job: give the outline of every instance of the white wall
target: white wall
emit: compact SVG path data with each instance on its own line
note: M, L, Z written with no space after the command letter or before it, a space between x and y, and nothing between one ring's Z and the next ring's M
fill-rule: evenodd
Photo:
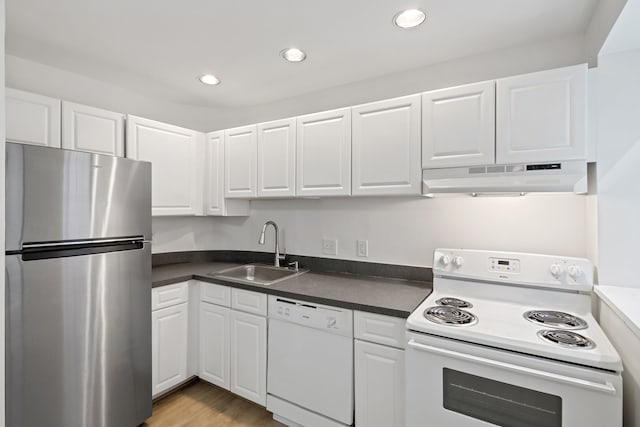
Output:
M599 257L599 283L606 285L640 287L640 278L636 268L640 263L640 64L640 50L604 55L599 58L598 83L598 225Z
M437 247L452 247L536 252L585 257L587 252L586 235L587 221L585 196L573 195L528 195L524 197L478 197L463 196L446 198L358 198L338 199L253 201L250 218L153 218L153 251L157 253L187 250L225 249L273 251L273 232L269 229L265 246L257 245L262 224L269 219L276 221L283 231L286 251L294 254L325 257L322 253L321 242L322 238L338 239L338 258L419 266L431 266L433 250ZM369 240L369 258L356 257L356 243L358 239Z
M598 65L598 55L611 30L628 0L600 0L596 5L592 18L585 32L585 45L588 62L592 66Z
M126 114L131 114L197 130L204 131L210 129L212 118L224 116L223 112L215 110L178 104L150 98L123 88L78 74L10 55L6 55L6 86L105 109Z

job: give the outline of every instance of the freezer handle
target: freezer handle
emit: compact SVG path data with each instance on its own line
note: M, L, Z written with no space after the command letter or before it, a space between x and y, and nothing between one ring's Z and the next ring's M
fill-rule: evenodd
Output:
M138 235L140 236L130 236L118 238L96 239L90 239L76 240L53 242L35 242L23 243L22 247L23 251L29 251L38 249L70 247L81 245L105 245L126 244L140 241L144 241L144 236Z
M14 253L7 252L7 254L17 254L21 255L23 261L32 261L37 260L78 256L139 249L143 248L145 242L143 236L134 236L112 239L105 239L83 240L56 242L28 243L23 244L23 249Z

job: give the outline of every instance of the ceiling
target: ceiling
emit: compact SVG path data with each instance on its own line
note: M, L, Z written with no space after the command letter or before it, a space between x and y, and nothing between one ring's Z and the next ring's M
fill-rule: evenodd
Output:
M589 22L597 0L252 0L7 0L6 53L104 81L163 100L197 106L227 108L261 105L328 88L489 51L582 32ZM417 7L427 12L427 21L418 28L403 30L393 25L392 18L399 10ZM278 56L281 49L295 45L308 53L307 61L300 63L287 63ZM195 77L211 72L223 81L219 86L204 86Z

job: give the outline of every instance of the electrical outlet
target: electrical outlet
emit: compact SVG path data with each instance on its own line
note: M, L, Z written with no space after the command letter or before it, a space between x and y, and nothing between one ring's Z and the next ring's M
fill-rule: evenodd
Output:
M337 255L337 240L335 239L323 239L322 242L322 250L323 254L330 255Z
M368 240L357 240L357 256L362 257L368 257Z

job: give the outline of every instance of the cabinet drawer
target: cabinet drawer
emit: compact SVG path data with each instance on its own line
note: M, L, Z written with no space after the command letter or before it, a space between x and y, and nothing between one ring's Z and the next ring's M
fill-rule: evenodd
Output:
M152 289L152 311L186 302L188 301L188 281L174 284Z
M399 348L405 348L405 319L390 316L358 311L354 311L354 338Z
M231 305L231 289L227 286L215 284L204 282L200 282L200 300L206 302L223 306L228 307Z
M232 301L231 305L233 309L256 314L263 316L267 316L267 298L266 294L238 289L232 289Z

